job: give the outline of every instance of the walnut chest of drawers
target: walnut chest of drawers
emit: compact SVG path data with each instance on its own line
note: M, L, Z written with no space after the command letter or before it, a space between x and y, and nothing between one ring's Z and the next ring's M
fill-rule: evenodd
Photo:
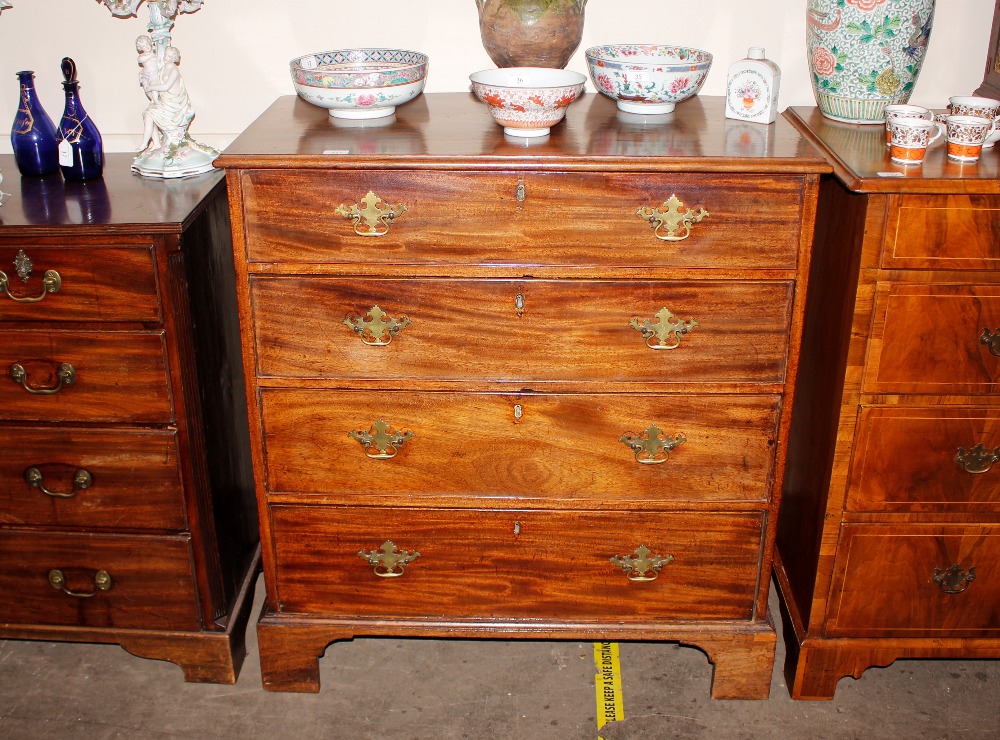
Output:
M832 698L839 678L905 658L1000 657L1000 464L1000 338L1000 155L987 149L978 164L964 165L948 161L942 145L932 146L922 167L908 168L891 165L880 126L853 126L827 121L816 110L793 108L785 116L825 152L835 171L822 185L804 337L777 542L776 571L789 618L787 681L794 698ZM878 176L893 170L904 177Z
M221 156L230 191L267 599L258 627L264 686L271 690L318 691L318 659L329 643L362 635L674 640L704 648L715 666L713 696L757 699L768 695L775 638L765 607L782 463L819 174L829 168L786 123L764 128L724 120L721 100L692 99L661 123L633 124L604 97L584 96L544 141L507 140L484 107L467 94L430 94L398 109L388 125L347 126L294 97L280 99Z
M224 179L218 172L178 182L147 181L129 174L130 156L111 155L102 180L65 184L61 177L20 178L12 157L0 157L8 196L0 210L0 589L0 638L117 643L136 655L176 662L191 681L234 682L245 654L244 635L259 558L232 264L231 235Z

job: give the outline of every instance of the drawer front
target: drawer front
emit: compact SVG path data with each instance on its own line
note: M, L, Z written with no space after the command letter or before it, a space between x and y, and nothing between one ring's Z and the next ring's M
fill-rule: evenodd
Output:
M961 269L990 270L1000 268L1000 197L985 195L957 195L912 195L898 196L897 207L892 210L887 230L887 243L882 263L885 268Z
M330 615L416 617L646 620L651 619L750 619L757 587L764 516L756 513L739 514L683 513L653 516L633 513L527 512L391 509L342 509L334 507L272 506L270 510L275 543L278 598L281 611ZM661 559L659 572L639 567L634 575L657 576L653 581L631 581L613 556L630 564L643 544ZM420 552L396 578L376 574L398 571L372 551ZM368 553L372 563L358 555Z
M579 174L373 171L346 172L261 170L242 172L245 233L249 261L300 263L361 263L375 267L388 264L622 265L733 268L795 268L801 232L803 178L688 174L668 175L583 173ZM683 214L700 204L708 213L682 241L659 240L648 217L636 215L641 207L669 212L666 203L674 194L681 203L674 210ZM350 213L352 207L376 218L394 208L399 216L375 224L376 238L364 221L356 226L337 209ZM383 202L369 209L361 200L371 191ZM662 227L662 236L682 236L684 228Z
M1000 414L997 410L936 408L866 408L862 408L856 454L847 508L857 511L922 512L1000 511Z
M0 600L0 622L107 628L136 628L156 630L197 630L201 628L192 569L190 543L187 537L68 535L0 530L0 591L7 596ZM53 570L62 573L62 588L55 588ZM102 573L108 575L107 590L99 588Z
M100 421L169 422L173 417L167 378L163 332L139 333L34 332L0 331L0 419L20 419L46 421Z
M1000 335L992 343L997 355L991 351L989 336L1000 334L1000 287L968 285L892 285L883 283L878 285L873 332L863 390L872 393L923 393L928 394L995 393L1000 387Z
M766 501L769 496L780 401L777 396L733 396L532 394L420 393L381 391L266 390L261 393L267 487L273 492L326 494L356 500L379 495L390 501L423 496L516 498L521 504L530 499L612 503L617 501ZM624 436L657 438L653 425L672 439L681 434L685 440L668 453L651 440L652 456L641 455L621 440ZM412 437L400 443L392 459L373 459L367 455L393 454L377 426L379 420ZM665 463L640 463L637 459L665 459Z
M792 298L792 284L739 282L671 283L596 281L360 280L297 277L293 278L255 278L251 284L258 372L263 377L382 379L494 379L507 381L594 380L625 383L716 382L783 382L787 350L787 334Z
M1000 626L1000 526L952 526L910 525L898 527L871 525L848 525L843 528L834 581L828 636L995 636Z
M43 247L30 244L13 243L9 240L0 245L0 268L6 276L6 285L0 295L0 321L136 321L159 322L161 317L157 296L152 247L124 248L103 248ZM50 293L43 282L51 270L58 274L58 290ZM29 274L23 266L20 272L28 278L23 281L15 264L26 265L18 256L21 252L31 265ZM37 302L20 302L41 297ZM0 287L5 282L0 275Z
M97 528L182 530L186 522L179 468L177 434L173 431L128 431L18 427L0 427L0 523L6 524Z

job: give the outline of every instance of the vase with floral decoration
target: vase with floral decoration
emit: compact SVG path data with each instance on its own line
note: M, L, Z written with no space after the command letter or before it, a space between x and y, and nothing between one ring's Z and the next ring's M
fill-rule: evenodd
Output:
M914 88L924 60L934 17L935 0L807 0L807 50L812 84L817 103L823 115L835 120L866 124L883 124L885 105L907 103Z
M476 0L478 9L482 42L489 56L498 67L535 67L564 68L581 43L586 0Z

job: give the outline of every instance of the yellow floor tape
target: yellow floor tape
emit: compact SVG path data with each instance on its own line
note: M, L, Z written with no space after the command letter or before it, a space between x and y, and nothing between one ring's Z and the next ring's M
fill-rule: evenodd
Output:
M624 720L619 651L618 643L606 642L594 642L594 658L597 674L595 682L596 691L597 719L597 727L599 731L607 722Z

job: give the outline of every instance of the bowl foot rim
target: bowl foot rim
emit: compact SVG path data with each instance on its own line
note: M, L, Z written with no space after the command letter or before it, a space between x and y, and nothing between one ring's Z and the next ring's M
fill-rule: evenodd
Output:
M649 115L658 115L673 112L677 103L672 102L660 103L642 103L618 100L617 105L618 109L628 113L635 113Z
M334 118L351 119L351 120L380 118L392 115L395 112L396 106L387 106L383 107L360 109L329 109L329 115Z

